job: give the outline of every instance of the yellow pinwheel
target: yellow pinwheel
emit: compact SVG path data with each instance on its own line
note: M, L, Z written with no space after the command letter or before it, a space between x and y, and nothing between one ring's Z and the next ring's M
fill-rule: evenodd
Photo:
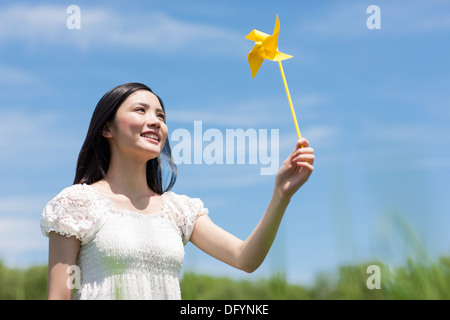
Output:
M277 46L278 42L279 28L279 20L277 14L275 27L272 35L269 35L256 29L249 33L245 38L249 40L255 41L255 45L248 55L248 59L253 78L255 77L260 67L265 59L276 61L280 61L292 58L292 56L279 52Z
M248 55L248 59L253 79L255 77L265 58L266 59L274 61L278 61L285 88L293 117L299 139L301 138L301 136L292 102L281 62L282 61L293 57L278 51L279 23L278 15L277 14L274 30L272 36L255 29L248 34L245 38L249 40L255 41L255 45Z

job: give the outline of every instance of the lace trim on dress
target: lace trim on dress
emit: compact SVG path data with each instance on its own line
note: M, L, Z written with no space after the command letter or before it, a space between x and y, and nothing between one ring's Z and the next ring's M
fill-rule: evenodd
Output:
M83 244L89 242L93 237L101 222L101 218L105 212L104 208L106 204L102 199L98 199L95 195L81 185L74 185L65 189L48 203L43 212L40 223L42 233L46 236L52 231L67 237L75 236L77 239L81 240Z
M162 194L161 197L162 201L160 210L158 212L152 213L147 214L138 212L133 210L116 208L113 202L104 196L93 187L91 185L83 184L85 186L91 189L93 193L97 195L99 199L105 203L105 205L110 211L121 214L126 214L139 217L157 217L166 214L165 202L166 202L165 198L165 194Z
M182 235L183 244L186 245L189 240L194 228L197 218L201 216L209 213L208 209L204 208L203 202L198 198L191 198L185 195L179 195L169 191L170 192L165 192L170 200L168 206L169 219L173 220L181 231Z
M204 208L203 203L199 198L193 198L183 195L179 195L169 191L162 194L162 203L160 212L148 214L143 214L136 211L121 209L117 209L111 201L99 193L96 189L89 185L85 184L77 184L65 189L47 204L43 212L41 219L41 231L46 236L53 231L68 237L74 236L85 244L91 240L105 219L106 215L111 212L115 213L131 215L142 219L154 218L164 216L175 223L181 232L183 243L186 244L189 240L198 217L209 213L208 209Z

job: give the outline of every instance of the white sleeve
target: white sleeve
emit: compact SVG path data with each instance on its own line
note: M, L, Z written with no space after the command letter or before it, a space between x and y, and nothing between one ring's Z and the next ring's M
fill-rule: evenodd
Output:
M171 192L172 203L171 210L171 215L174 219L177 226L181 230L183 244L186 245L190 238L194 228L197 218L201 216L209 213L208 209L204 207L203 202L198 198L191 198L187 196L183 195L178 195Z
M86 190L80 185L74 185L62 191L46 205L41 216L40 225L42 233L46 236L52 231L68 237L74 236L84 244L91 240L95 232L95 228L96 221L95 217L92 213L92 195L86 194Z

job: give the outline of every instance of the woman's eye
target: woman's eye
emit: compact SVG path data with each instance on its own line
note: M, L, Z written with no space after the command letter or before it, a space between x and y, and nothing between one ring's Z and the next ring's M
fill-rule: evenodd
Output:
M157 116L164 121L165 119L165 114L158 114Z

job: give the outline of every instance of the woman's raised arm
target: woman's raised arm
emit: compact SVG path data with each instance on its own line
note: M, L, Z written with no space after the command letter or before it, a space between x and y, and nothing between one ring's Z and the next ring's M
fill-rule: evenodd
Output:
M256 270L264 260L273 242L285 211L293 195L308 179L313 170L314 152L306 139L301 139L297 143L295 148L288 158L284 161L276 177L273 195L267 208L261 220L247 239L243 241L214 224L208 216L202 216L197 219L190 241L205 252L214 257L232 266L247 272L252 272Z

